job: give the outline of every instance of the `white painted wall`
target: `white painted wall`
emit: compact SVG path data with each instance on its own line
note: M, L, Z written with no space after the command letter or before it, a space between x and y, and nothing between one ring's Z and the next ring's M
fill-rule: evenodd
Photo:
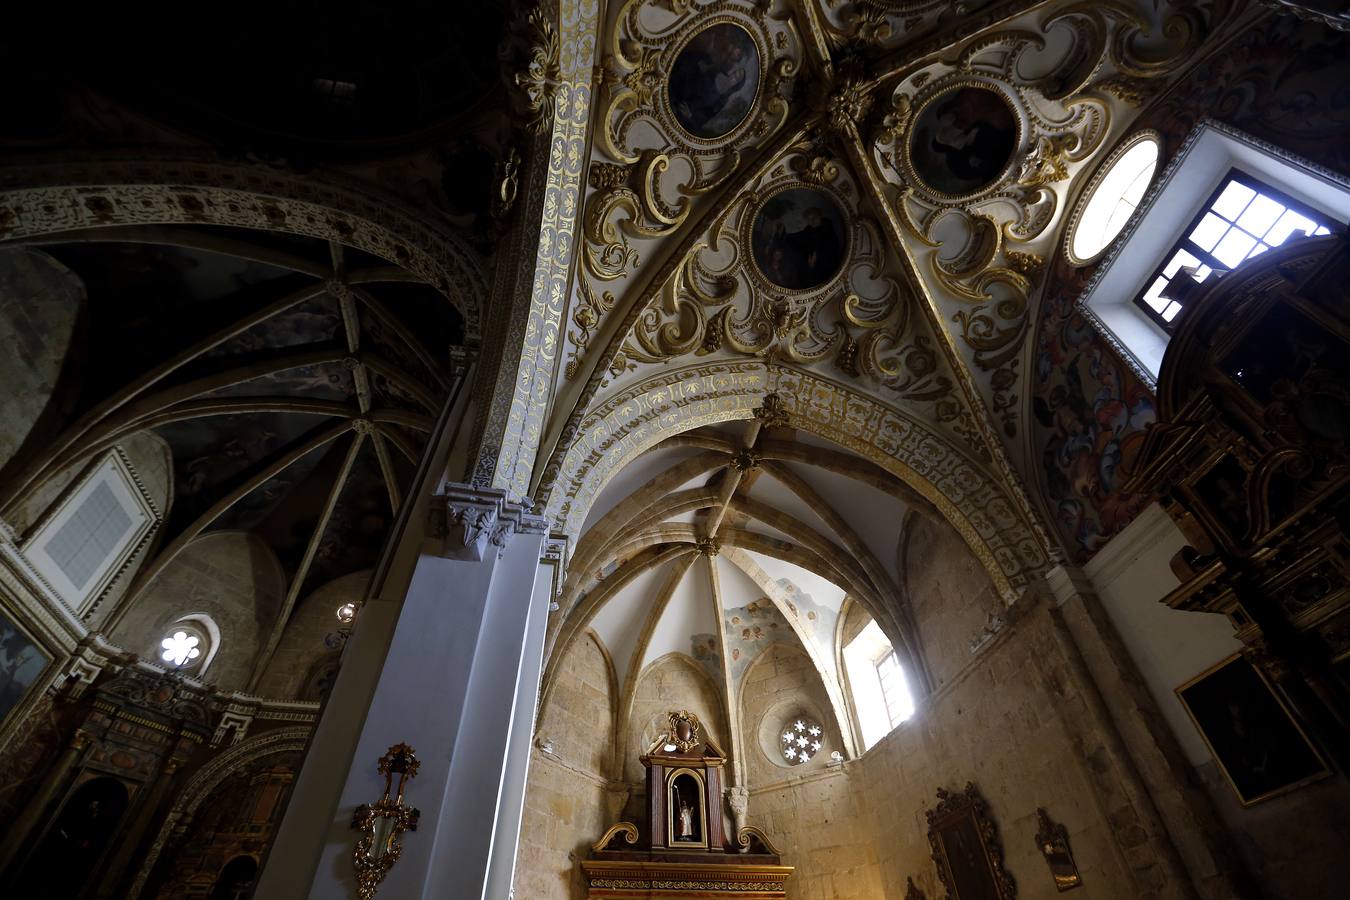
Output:
M1187 542L1163 508L1154 502L1083 568L1193 766L1211 759L1201 737L1174 692L1176 687L1237 651L1241 647L1226 616L1173 610L1158 601L1180 583L1168 566L1172 557Z

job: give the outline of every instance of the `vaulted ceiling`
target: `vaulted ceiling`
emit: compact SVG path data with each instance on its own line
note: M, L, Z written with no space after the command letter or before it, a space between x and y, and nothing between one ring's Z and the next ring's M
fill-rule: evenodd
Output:
M569 533L591 499L580 482L599 471L575 453L576 441L603 426L608 437L637 426L639 417L614 414L641 385L759 363L769 390L794 372L788 402L800 403L804 378L819 392L858 397L899 414L992 479L1008 480L1029 464L1027 429L1036 290L1064 235L1078 191L1148 97L1162 90L1201 45L1237 18L1232 4L1131 0L1110 4L881 2L631 2L604 10L579 245L553 403L545 422L533 489Z
M801 647L813 661L832 700L841 734L851 735L837 660L839 617L846 597L879 622L909 661L919 691L927 685L911 607L904 593L898 550L905 524L914 516L939 517L930 503L874 463L790 427L753 421L692 430L654 446L613 478L594 504L573 558L560 605L569 612L554 641L563 645L592 629L608 651L625 696L630 698L641 671L670 652L685 654L704 667L733 707L745 672L760 650L776 641ZM546 682L550 683L563 654L554 653Z
M299 600L323 584L373 565L407 491L435 420L455 380L450 349L463 344L464 318L447 297L415 274L363 251L316 239L236 228L115 226L53 234L17 243L41 250L79 279L85 298L71 313L71 344L47 411L0 473L4 513L133 435L150 431L166 443L172 460L172 488L163 527L125 595L134 603L136 594L198 536L224 529L258 535L277 556L288 583L271 640L274 645Z

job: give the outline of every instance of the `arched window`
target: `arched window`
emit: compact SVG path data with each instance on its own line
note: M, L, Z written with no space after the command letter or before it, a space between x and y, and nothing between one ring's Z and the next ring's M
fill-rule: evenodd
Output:
M1121 232L1143 197L1156 172L1160 154L1160 143L1155 132L1143 131L1117 149L1094 175L1084 194L1070 232L1067 250L1071 262L1082 265L1092 261L1102 254Z
M873 620L843 649L848 682L865 747L869 749L898 725L912 715L915 707L899 657L877 623Z

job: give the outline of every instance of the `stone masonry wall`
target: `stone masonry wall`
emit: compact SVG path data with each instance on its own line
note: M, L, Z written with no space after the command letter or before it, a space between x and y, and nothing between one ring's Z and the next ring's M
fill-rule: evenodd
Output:
M522 900L569 900L586 896L578 862L609 825L606 786L612 762L614 697L608 663L592 636L575 641L563 657L555 687L546 699L536 732L537 741L552 740L554 755L532 749L514 883L515 895Z
M833 750L842 750L843 745L824 686L810 658L798 647L775 643L760 654L745 674L741 690L741 731L747 783L752 786L771 784L788 777L797 777L824 769ZM821 751L806 763L789 767L781 752L778 735L800 714L816 720L824 729Z

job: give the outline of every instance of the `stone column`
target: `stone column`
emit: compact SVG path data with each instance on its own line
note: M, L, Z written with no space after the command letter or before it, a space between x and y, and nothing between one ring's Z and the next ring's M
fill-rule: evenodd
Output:
M483 897L495 847L514 858L515 831L504 824L513 814L514 788L523 789L523 776L510 768L510 761L529 750L530 728L516 720L521 705L532 706L537 687L548 596L536 592L545 523L499 490L447 484L414 504L390 566L406 574L406 589L390 575L377 581L375 594L360 610L339 672L256 889L255 900L292 900L303 897L349 900L357 895L352 853L358 836L349 826L355 807L380 799L384 784L375 762L392 745L406 741L422 763L415 779L407 783L406 802L422 811L418 830L403 835L401 856L379 888L382 897Z
M1081 667L1091 711L1107 738L1107 751L1118 758L1122 791L1153 852L1146 855L1144 843L1125 849L1125 856L1136 871L1154 876L1160 866L1167 882L1183 881L1190 890L1178 891L1181 885L1170 886L1175 895L1227 900L1259 897L1207 795L1191 778L1182 751L1085 574L1077 568L1058 566L1046 575L1053 597L1052 622L1071 662Z
M47 772L38 790L11 825L5 840L0 843L0 874L4 873L14 865L23 862L19 851L31 849L29 840L35 827L55 798L65 787L69 773L79 760L90 743L91 737L78 729L64 751Z

